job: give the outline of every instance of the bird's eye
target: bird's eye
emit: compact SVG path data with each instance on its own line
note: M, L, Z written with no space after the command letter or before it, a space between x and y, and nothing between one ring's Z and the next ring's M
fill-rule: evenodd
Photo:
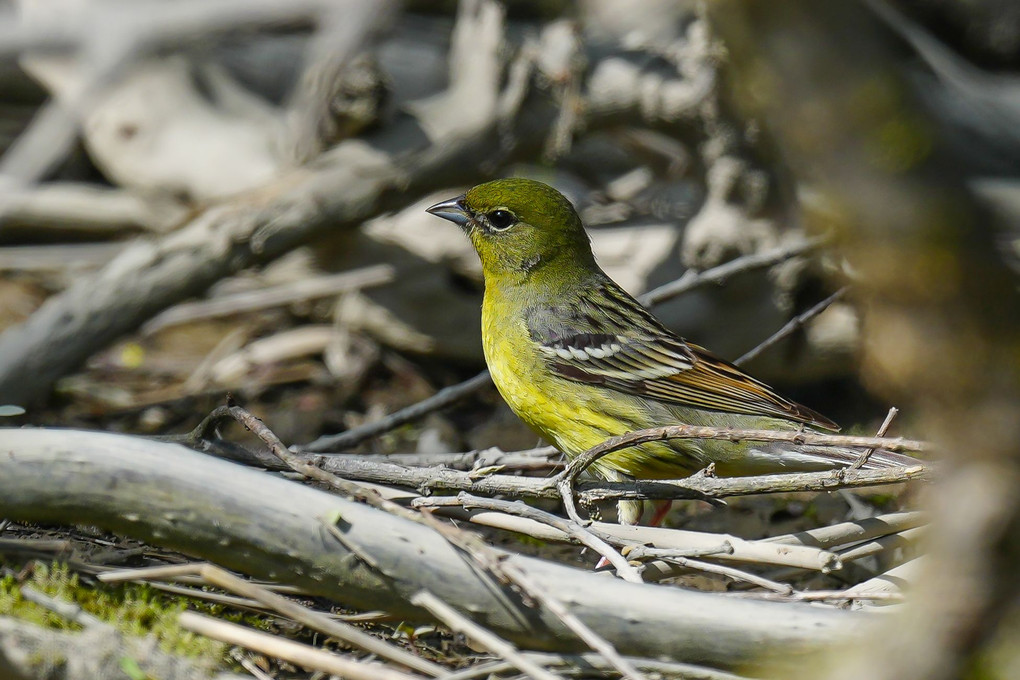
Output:
M490 212L486 216L488 221L492 228L500 231L505 230L512 226L516 220L515 216L511 212L504 210L495 210Z

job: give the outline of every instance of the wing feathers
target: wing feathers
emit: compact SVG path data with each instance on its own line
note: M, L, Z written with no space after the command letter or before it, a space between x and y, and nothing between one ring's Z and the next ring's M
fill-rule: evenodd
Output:
M839 429L832 421L812 410L782 397L771 388L697 345L687 343L664 327L632 298L614 284L608 282L591 290L571 314L537 315L538 319L528 321L532 337L537 342L551 370L568 379L595 384L660 401L721 411L777 417L833 430Z

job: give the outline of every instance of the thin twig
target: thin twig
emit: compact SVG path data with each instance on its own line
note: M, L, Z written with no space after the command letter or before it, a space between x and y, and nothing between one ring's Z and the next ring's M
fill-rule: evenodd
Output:
M641 303L647 305L657 304L685 293L709 283L720 284L733 275L741 273L769 267L817 248L825 243L825 238L818 237L767 251L743 256L699 273L686 273L679 279L649 291L638 297Z
M672 568L660 568L656 575L656 580L676 575L677 571L690 570L704 572L723 576L733 580L755 585L773 592L787 594L794 592L792 586L759 576L749 572L731 567L682 557L665 557L660 560L669 564Z
M765 351L791 334L824 311L835 302L845 296L850 286L844 286L831 295L802 313L794 317L772 335L734 361L735 365L740 366L751 361Z
M626 656L624 659L642 671L664 678L677 678L677 680L750 680L744 676L738 676L728 672L704 666L654 659ZM612 667L605 659L594 653L578 654L559 654L529 651L524 653L526 657L547 666L560 667L566 671L590 674L610 671ZM495 661L477 665L445 676L444 680L474 680L478 678L495 677L515 669L512 665L504 661Z
M793 602L797 601L808 602L871 600L899 602L905 599L903 593L887 592L860 593L854 594L849 590L822 590L818 591L796 591L786 595L780 593L753 591L726 593L724 595L751 599L784 602Z
M193 563L185 565L129 570L98 575L99 580L107 582L197 575L207 584L235 593L251 600L265 608L287 617L307 627L333 637L350 645L392 662L431 676L439 676L447 673L444 668L368 634L358 628L298 604L262 586L240 578L221 568L207 563Z
M771 474L746 477L693 477L670 480L640 480L621 482L591 480L575 483L582 502L630 500L700 499L797 491L830 491L838 489L901 483L930 476L931 470L919 461L916 466L864 470L838 475L838 470L816 472ZM561 495L550 482L556 479L493 474L482 475L441 467L420 468L386 463L368 462L343 456L299 456L303 460L320 465L321 469L345 479L416 489L423 494L439 491L466 491L475 495L494 496L503 494L515 497L558 499Z
M183 628L229 644L246 647L309 669L318 670L354 680L412 680L424 677L397 671L378 663L357 661L323 650L266 633L189 611L183 611L178 618L178 623Z
M884 437L899 411L895 406L890 408L883 422L880 426L877 432L877 437ZM867 462L876 449L875 447L870 447L862 453L860 457L848 468L854 470L861 469Z
M453 505L461 506L467 509L476 508L496 511L527 518L553 527L563 532L569 537L590 548L605 558L616 568L619 575L625 580L636 583L643 583L639 573L613 548L604 539L586 528L580 523L570 521L519 501L509 501L473 496L463 492L456 497L436 497L415 499L413 506L418 508L429 507L441 507Z
M490 373L486 370L466 381L442 389L430 397L378 420L339 434L325 436L307 444L293 447L295 452L322 453L336 452L351 448L361 442L446 407L474 393L491 384Z
M557 598L518 566L506 564L502 569L515 583L526 591L528 595L559 617L562 622L592 649L603 656L622 676L631 680L645 680L645 676L632 664L618 653L614 646L599 635L576 616Z
M653 547L645 545L636 545L624 549L623 554L628 560L637 561L656 559L662 559L693 558L709 556L732 555L734 551L732 544L728 541L724 541L717 545L695 548L682 549Z
M892 451L921 451L927 447L923 442L834 435L802 431L746 430L704 427L679 424L639 430L613 437L589 449L572 460L562 472L549 480L548 485L557 488L569 517L581 523L574 501L574 486L577 476L598 459L616 451L643 443L673 439L707 439L729 441L735 443L747 441L772 442L783 442L800 445L840 447L871 446Z
M561 680L558 676L524 656L510 643L472 621L428 591L420 591L411 598L412 603L427 610L451 629L462 633L475 642L514 665L519 670L538 680Z
M915 547L917 543L926 533L926 527L916 527L899 533L891 534L853 546L839 553L841 561L845 563L897 548L908 548Z
M745 540L731 535L632 525L596 522L589 527L592 532L610 544L629 551L662 550L684 557L711 555L715 559L729 561L790 567L819 571L826 573L839 568L840 562L835 553L804 545L777 545L758 540ZM440 513L481 525L531 536L543 541L571 541L565 532L538 521L491 510L469 511L450 501L439 501L451 504L441 506Z
M149 587L169 593L222 605L245 611L253 611L263 614L272 614L273 612L263 606L256 600L228 595L221 593L198 588L155 581L148 582Z
M8 539L0 538L0 554L16 554L23 553L51 555L70 555L73 551L73 544L67 540L25 539ZM5 525L0 524L0 532L2 532Z
M209 299L182 303L167 309L144 324L140 330L141 335L150 335L167 327L200 320L236 315L251 311L286 305L319 298L335 296L341 293L391 283L395 277L393 267L386 265L374 265L345 272L303 279L282 284L213 297Z

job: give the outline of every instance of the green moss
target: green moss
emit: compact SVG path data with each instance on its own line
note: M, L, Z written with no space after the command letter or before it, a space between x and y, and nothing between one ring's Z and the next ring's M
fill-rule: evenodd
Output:
M547 541L525 534L521 534L515 533L514 536L520 544L536 548L541 548L548 545Z
M61 600L75 602L85 611L112 625L125 634L136 636L155 635L164 651L188 657L220 661L226 660L227 645L182 629L177 623L178 614L187 608L195 609L236 621L249 618L239 614L224 617L222 607L183 597L165 594L145 584L104 585L86 585L81 583L77 574L71 573L66 566L57 564L50 566L38 563L24 584ZM65 630L80 629L77 625L23 598L20 586L13 576L0 577L0 615L12 616L38 625ZM268 625L265 621L258 619L263 629Z

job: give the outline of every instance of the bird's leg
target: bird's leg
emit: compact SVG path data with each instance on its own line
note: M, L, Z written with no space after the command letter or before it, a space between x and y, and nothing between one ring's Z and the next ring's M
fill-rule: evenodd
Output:
M640 510L643 505L642 501L625 501L618 504L628 503L628 505L620 508L618 511L618 516L621 524L632 525L640 523ZM666 500L654 501L654 512L648 526L655 527L659 526L668 514L672 506L673 500ZM598 570L609 564L608 560L604 557L601 557L594 570ZM636 518L633 514L636 507L637 513Z
M673 501L668 499L654 502L655 511L649 523L649 526L654 527L659 526L668 514L672 507Z

